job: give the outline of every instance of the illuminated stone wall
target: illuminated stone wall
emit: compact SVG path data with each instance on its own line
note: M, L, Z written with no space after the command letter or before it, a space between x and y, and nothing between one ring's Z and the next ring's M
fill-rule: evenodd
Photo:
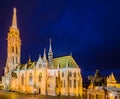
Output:
M46 95L46 94L51 95L55 95L53 96L60 95L74 95L78 96L78 95L82 96L82 81L81 70L71 55L59 57L57 58L53 58L53 55L51 43L51 38L50 41L50 46L48 54L48 57L46 57L46 50L44 49L43 59L40 55L39 57L37 61L38 62L32 62L29 56L28 62L24 64L22 64L20 63L21 45L21 41L19 31L17 27L16 11L15 7L14 9L12 25L9 30L8 37L7 59L5 69L5 73L3 77L2 76L2 81L4 88L4 90L8 90L17 91L24 93L30 93L34 94L34 93Z

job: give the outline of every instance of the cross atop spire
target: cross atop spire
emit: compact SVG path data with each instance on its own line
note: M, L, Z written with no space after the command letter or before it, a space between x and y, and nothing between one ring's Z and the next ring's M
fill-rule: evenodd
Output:
M13 28L17 28L17 20L16 11L17 13L16 8L13 9L13 13L12 26Z

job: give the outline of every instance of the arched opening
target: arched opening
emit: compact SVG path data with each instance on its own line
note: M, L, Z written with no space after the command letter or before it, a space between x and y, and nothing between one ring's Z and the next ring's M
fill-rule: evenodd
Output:
M39 93L38 91L39 95L41 92L41 88L39 88Z
M33 85L33 77L31 72L29 75L29 85Z
M11 49L13 53L14 51L14 47L12 45Z
M40 83L42 79L42 73L39 73L39 76L38 79Z
M69 77L72 77L72 72L70 70L69 75Z
M21 79L21 85L24 85L24 74L22 74Z
M12 63L14 63L14 55L12 58Z
M74 72L74 77L76 77L76 72Z
M62 77L64 77L64 72L62 72Z

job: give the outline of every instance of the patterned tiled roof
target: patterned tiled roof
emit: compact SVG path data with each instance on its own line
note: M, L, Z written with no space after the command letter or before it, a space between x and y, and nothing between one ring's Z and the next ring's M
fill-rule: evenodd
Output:
M60 68L66 68L66 66L67 64L69 69L70 67L73 68L78 68L79 67L71 55L70 56L66 56L55 58L52 60L53 64L53 67L56 68L58 67L58 64Z

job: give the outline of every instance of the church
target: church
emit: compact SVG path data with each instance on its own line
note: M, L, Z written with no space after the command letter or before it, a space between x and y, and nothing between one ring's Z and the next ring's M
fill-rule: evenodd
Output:
M4 70L4 75L2 78L2 83L4 87L4 90L17 91L17 92L28 93L34 94L34 93L38 94L47 95L51 95L55 96L60 95L64 95L69 96L67 95L78 96L82 96L82 81L81 70L76 62L72 56L72 55L58 57L56 58L52 57L54 56L52 49L51 38L50 41L48 54L46 54L46 49L44 49L43 54L44 52L43 56L38 56L38 60L36 61L32 61L29 56L28 62L21 64L21 43L20 32L18 28L17 23L16 8L14 8L13 11L13 17L11 26L10 26L7 38L7 55L6 64Z

